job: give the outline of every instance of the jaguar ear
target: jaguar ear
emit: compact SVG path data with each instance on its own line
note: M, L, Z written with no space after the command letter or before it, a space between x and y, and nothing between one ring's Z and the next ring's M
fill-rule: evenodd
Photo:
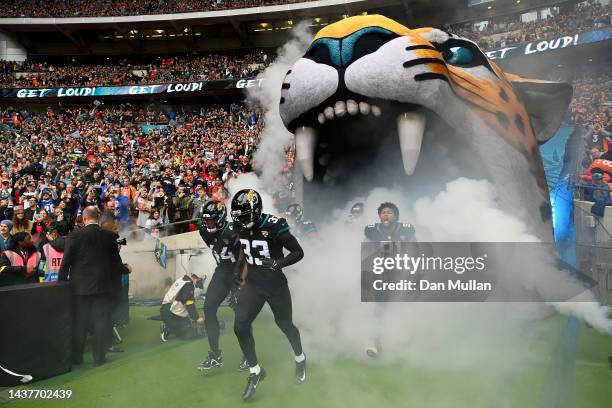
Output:
M565 115L573 93L573 89L571 85L567 83L546 81L524 78L517 75L505 73L506 78L510 80L517 94L525 106L531 122L535 136L539 143L542 144L551 138L559 127Z

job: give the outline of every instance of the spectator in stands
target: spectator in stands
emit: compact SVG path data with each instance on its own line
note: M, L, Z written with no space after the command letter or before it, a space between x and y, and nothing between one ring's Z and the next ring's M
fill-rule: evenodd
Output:
M236 53L225 54L196 55L192 54L172 57L172 62L158 67L159 57L149 56L149 61L143 62L143 56L130 56L130 66L120 65L116 58L109 59L92 64L90 59L85 59L81 62L74 59L67 59L52 65L44 59L40 65L38 60L26 60L11 73L0 78L0 87L41 87L123 85L214 80L256 77L269 62L263 52ZM179 119L174 111L171 119L161 112L154 112L149 115L148 122L163 121L170 121L173 126ZM134 75L133 72L148 72L155 72L155 75ZM38 66L39 70L32 72Z
M149 198L145 188L140 190L137 194L136 206L138 211L138 217L136 223L138 227L144 228L147 221L150 217L151 211L154 204Z
M11 233L12 226L12 221L6 219L1 221L0 222L0 253L5 251L13 246L13 237Z
M9 202L8 198L0 198L0 221L7 220L12 220L13 214L13 209L9 207Z
M39 198L36 212L29 214L37 204L32 199L23 202L28 206L28 216L35 216L44 209L48 214L46 225L52 220L72 227L75 213L91 204L116 210L116 217L126 224L138 224L138 219L130 215L130 195L136 197L131 188L137 186L148 193L148 198L159 211L162 222L168 222L168 217L188 220L203 201L210 197L209 193L219 197L223 196L228 177L240 166L244 172L250 170L250 159L244 151L253 151L262 124L253 122L254 113L235 103L231 109L213 105L189 112L174 110L177 126L158 129L145 133L136 121L151 116L162 117L161 113L138 107L104 107L91 116L87 108L71 108L52 113L23 112L18 136L14 134L7 141L0 140L0 148L10 152L3 160L6 197L0 201L0 216L14 216L8 199L19 201L32 183L36 185L35 191ZM34 158L39 154L30 143L18 143L23 138L44 141L47 147L42 159ZM17 176L25 167L34 169L37 162L44 163L44 169L22 177ZM189 215L179 204L191 201ZM225 180L218 170L218 166L227 169ZM74 129L79 129L80 138L70 136ZM112 141L100 136L113 133ZM179 185L184 195L181 201L178 196ZM11 189L9 178L15 180L15 187ZM76 157L73 151L87 152ZM130 154L126 156L126 146L130 146ZM23 159L12 159L14 153ZM15 110L9 109L5 113L10 114Z
M521 13L492 18L486 25L477 27L473 22L449 27L451 31L475 41L480 47L487 49L507 47L517 43L536 41L567 35L571 33L597 29L611 25L610 17L612 10L612 5L609 3L604 6L598 1L580 2L576 1L569 10L556 14L550 15L546 18L525 22L521 20Z
M593 172L592 177L592 181L585 188L585 195L588 201L592 201L595 203L591 209L591 213L599 217L603 217L606 206L612 204L612 200L610 198L610 193L611 191L608 185L603 179L603 174L600 172Z
M13 227L12 231L14 235L20 232L27 232L28 234L32 231L33 223L32 221L27 219L25 212L22 206L16 206L14 209L13 220L12 218Z
M189 231L189 226L183 222L192 218L193 206L193 198L187 194L186 194L184 186L179 186L177 196L173 197L172 202L174 209L174 215L173 222L182 222L182 224L177 225L176 229L177 233L181 233Z
M6 179L3 179L0 186L0 200L8 200L8 206L6 207L10 208L13 207L13 197L12 193L13 191L11 187L10 186L10 180Z
M48 0L44 2L38 2L30 0L7 0L0 12L0 17L75 17L98 16L120 16L202 11L231 9L290 3L298 0L247 0L224 1L220 0L214 1L190 0L150 0L108 1L86 0L76 1L54 0ZM299 0L302 2L311 0Z
M159 238L159 226L163 224L163 220L160 217L160 210L156 208L151 211L150 215L145 224L146 237L155 238Z

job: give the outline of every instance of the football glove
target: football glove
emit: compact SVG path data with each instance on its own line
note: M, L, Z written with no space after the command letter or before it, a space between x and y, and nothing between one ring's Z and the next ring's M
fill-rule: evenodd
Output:
M233 285L240 287L243 283L242 279L241 279L240 275L236 274L234 274L232 280Z
M234 310L238 302L238 296L240 292L240 286L238 286L238 287L231 291L229 297L228 302L228 306L232 309Z
M262 262L262 266L266 268L268 268L274 271L277 271L281 269L281 267L278 261L273 259L263 259Z

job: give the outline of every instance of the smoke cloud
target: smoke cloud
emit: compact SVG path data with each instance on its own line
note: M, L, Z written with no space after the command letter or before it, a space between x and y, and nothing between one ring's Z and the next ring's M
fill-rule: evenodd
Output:
M445 190L434 197L424 197L415 201L411 208L401 192L379 188L364 197L353 199L334 217L335 221L319 227L319 238L302 242L306 255L303 261L286 271L293 291L295 315L308 351L324 359L333 359L342 356L365 359L365 349L379 336L384 349L383 358L395 362L402 360L411 364L434 366L515 366L526 356L533 330L540 318L550 315L553 306L561 313L574 315L585 320L602 332L609 333L612 327L605 314L608 309L600 307L589 292L581 293L585 302L544 303L388 303L381 306L360 301L360 245L365 224L377 222L376 207L385 200L398 204L402 220L414 223L419 241L498 242L537 242L523 222L499 210L495 203L495 190L489 182L460 178L448 184ZM561 276L551 260L542 254L532 254L527 257L504 258L509 270L516 272L510 279L520 286L550 295L559 290L581 292L577 282ZM357 222L346 224L350 206L354 201L364 201L366 215ZM562 284L551 286L552 281Z
M279 103L281 95L281 86L286 73L297 60L303 55L312 39L312 35L308 28L309 21L303 21L293 27L290 32L291 37L287 43L277 51L278 55L273 63L257 77L263 79L261 88L249 88L248 101L262 107L265 112L265 130L260 136L260 142L253 158L254 167L261 175L263 183L270 188L275 187L278 176L282 173L285 162L284 158L286 149L293 143L293 135L285 128L279 113Z

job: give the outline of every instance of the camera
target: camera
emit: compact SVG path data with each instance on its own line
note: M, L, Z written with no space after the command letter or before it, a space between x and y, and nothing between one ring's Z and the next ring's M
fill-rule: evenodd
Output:
M126 246L127 244L127 239L125 238L120 238L122 239L117 239L117 244L121 246Z

